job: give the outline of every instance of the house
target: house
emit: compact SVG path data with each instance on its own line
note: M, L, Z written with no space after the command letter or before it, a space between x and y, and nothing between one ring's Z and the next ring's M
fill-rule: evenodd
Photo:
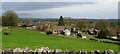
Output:
M36 25L32 24L28 24L27 26L26 24L26 29L34 29L34 30L38 27Z
M71 31L71 27L65 26L53 26L53 34L64 34L62 35L66 34L64 35L70 35Z
M65 26L54 26L53 28L53 32L61 33L63 30L64 32Z
M26 29L34 29L34 30L38 27L34 25L35 26L27 26Z
M85 34L78 33L77 36L81 38L87 38Z
M92 28L88 30L88 34L93 35L97 35L98 31L98 29Z
M45 31L50 27L50 23L46 22L40 22L37 26L37 30L44 31Z
M66 36L70 36L71 32L69 29L66 29L65 28L64 33Z
M116 36L114 36L110 38L114 39L117 39L119 37Z
M64 36L64 32L63 32L65 28L65 26L53 26L53 34L63 34Z
M71 27L71 33L77 34L75 33L80 33L79 28Z
M58 35L58 32L57 31L53 31L53 35Z

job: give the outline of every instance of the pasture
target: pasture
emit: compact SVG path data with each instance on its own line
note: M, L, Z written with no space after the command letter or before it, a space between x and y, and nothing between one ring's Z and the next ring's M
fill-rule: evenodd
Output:
M111 49L117 52L118 50L118 45L114 44L110 44L101 42L97 42L97 41L90 40L79 38L70 38L58 36L51 35L47 35L43 33L42 33L39 31L34 30L30 30L23 28L15 28L11 30L4 29L3 32L11 32L9 33L11 34L7 35L2 34L2 47L3 49L10 48L18 48L16 47L24 48L28 47L33 49L45 46L49 47L51 49L58 49L67 50L65 49L72 50L77 50L75 51L82 50L86 50L88 51L95 50L99 49L97 50L103 51L109 49Z

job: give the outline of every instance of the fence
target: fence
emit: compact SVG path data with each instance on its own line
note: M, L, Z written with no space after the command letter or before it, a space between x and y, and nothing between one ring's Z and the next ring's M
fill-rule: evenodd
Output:
M115 53L114 51L109 49L110 50L106 50L103 52L98 51L100 50L95 50L90 52L84 51L69 51L67 50L63 51L59 49L53 50L51 50L47 47L43 47L41 48L37 48L39 49L32 50L28 48L20 49L22 48L9 49L2 50L1 49L0 54L120 54L120 52Z

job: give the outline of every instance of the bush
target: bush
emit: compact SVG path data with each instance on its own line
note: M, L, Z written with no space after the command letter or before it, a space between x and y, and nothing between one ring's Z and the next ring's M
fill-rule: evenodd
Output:
M46 32L47 35L52 34L53 30L52 28L48 28Z
M81 33L77 33L77 37L82 37Z
M106 29L101 29L101 31L99 32L97 37L100 38L106 38L108 33L108 30Z
M4 35L9 35L11 33L7 32L4 32Z
M52 34L52 31L46 31L46 33L47 35Z

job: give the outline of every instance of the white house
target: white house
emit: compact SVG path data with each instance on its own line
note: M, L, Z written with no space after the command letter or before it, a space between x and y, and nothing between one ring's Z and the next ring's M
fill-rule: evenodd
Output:
M71 33L70 30L66 29L65 28L64 33L66 36L70 36Z
M110 37L113 39L117 39L117 36L112 36L114 37Z
M86 36L82 36L81 38L86 38Z

